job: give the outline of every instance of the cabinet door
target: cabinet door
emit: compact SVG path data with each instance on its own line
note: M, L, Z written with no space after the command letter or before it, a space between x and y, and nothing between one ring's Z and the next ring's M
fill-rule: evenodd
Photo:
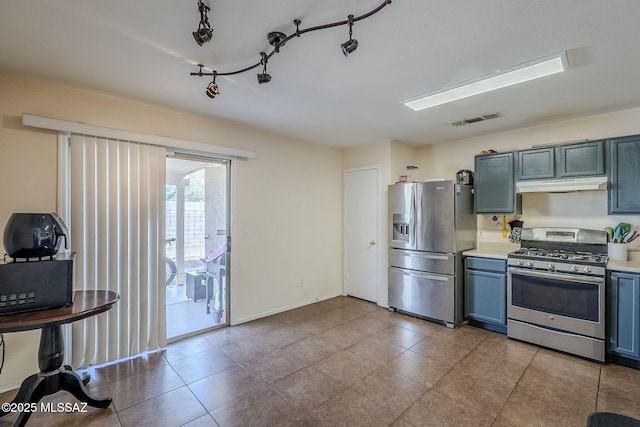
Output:
M514 175L514 157L513 152L488 155L480 155L475 157L475 172L474 195L475 212L479 214L498 213L515 213L518 209L519 205L516 201L517 197L515 192Z
M596 141L574 144L562 145L558 147L559 155L557 178L564 178L586 176L603 175L605 172L605 146L604 141Z
M501 325L506 325L506 274L502 273L468 269L465 273L465 314L468 318L480 321L493 323Z
M553 147L546 148L523 150L517 152L518 156L518 180L539 179L552 179L555 175L555 151Z
M609 289L610 295L608 308L609 310L609 329L608 350L622 356L640 360L640 275L615 272L611 272L610 277Z
M609 189L608 194L609 208L608 210L609 214L627 214L640 213L640 169L638 166L640 163L640 135L618 138L610 140L609 159Z

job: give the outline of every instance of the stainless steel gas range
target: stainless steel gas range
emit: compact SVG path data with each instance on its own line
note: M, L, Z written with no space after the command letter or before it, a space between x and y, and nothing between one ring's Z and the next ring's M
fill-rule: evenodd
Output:
M605 357L605 275L607 259L607 236L605 231L565 228L530 228L522 230L521 249L508 255L507 322L509 337L603 362Z

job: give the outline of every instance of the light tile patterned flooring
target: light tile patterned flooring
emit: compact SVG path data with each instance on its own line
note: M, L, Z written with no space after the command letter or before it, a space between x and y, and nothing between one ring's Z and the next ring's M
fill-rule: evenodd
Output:
M164 351L106 366L87 369L93 394L113 397L113 405L103 410L91 408L87 414L34 414L28 424L36 426L275 426L501 426L585 426L588 414L596 410L615 412L640 418L640 371L612 364L601 365L508 339L504 336L466 325L453 329L388 311L373 304L347 297L338 297L237 326L221 329L172 344ZM76 402L71 395L61 392L47 398L56 402ZM0 419L0 425L11 425L16 418L12 415ZM12 399L16 392L0 395L1 403Z

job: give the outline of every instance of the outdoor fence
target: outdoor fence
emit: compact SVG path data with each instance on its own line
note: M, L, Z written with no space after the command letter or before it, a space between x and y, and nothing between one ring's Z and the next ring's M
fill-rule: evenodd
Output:
M185 259L194 258L199 259L205 257L205 239L206 235L205 224L205 215L204 202L185 202L184 221L184 241ZM176 210L176 201L166 201L166 239L177 237ZM176 242L166 247L167 258L175 259L176 255Z

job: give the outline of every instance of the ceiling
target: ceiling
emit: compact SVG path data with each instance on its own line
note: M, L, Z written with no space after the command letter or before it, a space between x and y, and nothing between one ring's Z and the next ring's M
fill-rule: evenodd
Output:
M213 41L198 47L191 34L199 23L197 0L25 1L3 1L0 7L0 68L46 78L71 86L170 108L232 120L274 133L340 147L391 140L398 140L418 145L492 133L640 106L640 64L638 26L640 19L639 0L447 0L395 0L377 14L354 24L353 37L359 41L359 49L345 59L339 45L348 39L348 26L313 32L292 40L268 61L272 82L259 86L256 76L260 68L239 75L216 78L221 94L213 100L204 94L211 77L191 77L200 62L210 71L227 72L258 63L261 51L272 51L265 37L270 31L295 32L294 19L302 19L301 29L347 19L347 14L362 15L382 4L383 0L245 0L209 1ZM401 105L404 100L566 49L570 66L567 72L418 112ZM501 118L455 127L450 123L498 111Z

